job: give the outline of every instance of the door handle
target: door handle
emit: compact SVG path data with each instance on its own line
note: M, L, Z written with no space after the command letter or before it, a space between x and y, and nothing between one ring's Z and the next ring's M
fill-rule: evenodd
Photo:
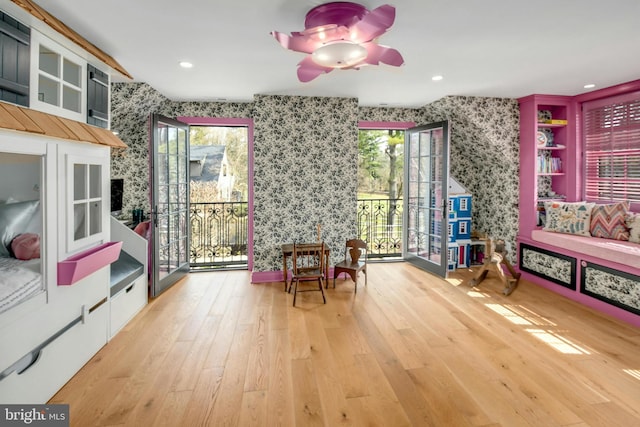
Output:
M157 214L158 208L156 205L149 213L149 219L151 219L153 224L154 224L154 227L157 227L157 221L158 217Z

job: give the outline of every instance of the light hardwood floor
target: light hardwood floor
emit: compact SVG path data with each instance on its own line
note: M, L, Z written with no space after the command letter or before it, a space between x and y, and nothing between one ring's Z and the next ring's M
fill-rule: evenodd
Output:
M254 426L640 426L640 330L589 309L524 281L510 297L502 296L500 283L491 275L474 290L463 284L473 273L457 271L446 282L404 263L370 264L368 287L361 283L355 296L352 281L338 280L337 289L328 289L326 306L317 292L299 293L297 307L291 307L292 295L284 293L282 283L250 284L248 271L236 271L192 274L151 303L111 341L50 401L70 404L71 425L76 426Z

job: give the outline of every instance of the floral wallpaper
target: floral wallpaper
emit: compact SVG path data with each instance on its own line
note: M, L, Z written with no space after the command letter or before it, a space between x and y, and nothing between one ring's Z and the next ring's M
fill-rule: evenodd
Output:
M472 229L485 233L491 237L505 240L509 260L514 262L516 258L516 238L518 229L519 167L519 109L517 100L501 98L457 97L449 96L423 107L421 123L449 120L450 126L450 175L455 178L473 195L472 212Z
M357 143L358 121L411 121L418 125L449 118L451 125L451 174L473 194L473 228L506 240L510 251L510 258L515 260L515 240L518 224L518 105L516 100L493 98L447 97L419 109L358 107L358 99L256 95L253 103L195 102L173 102L144 83L113 83L112 88L112 128L129 147L124 150L114 151L112 158L112 176L125 178L124 212L139 206L148 212L149 175L148 118L153 111L170 117L184 116L253 118L254 127L254 272L281 270L280 244L290 241L316 239L317 223L321 223L322 237L332 249L332 264L339 259L344 239L356 234L357 160Z
M111 171L111 178L124 178L123 215L135 208L142 208L145 213L149 213L149 133L149 115L153 112L166 113L164 106L170 101L147 84L137 83L113 83L111 87L111 130L117 132L121 140L127 144L128 148L120 150L112 150Z
M255 203L254 220L254 271L281 270L281 243L295 241L315 241L317 237L317 224L321 224L322 239L332 248L332 264L342 256L341 250L345 240L356 235L358 115L357 99L274 96L256 96L254 115L254 199Z
M423 119L424 114L421 109L377 107L360 107L358 121L385 122L412 122L418 125L424 124Z
M184 116L203 117L251 117L252 103L212 103L194 102L188 103L172 102L148 85L143 83L114 83L111 87L111 129L118 132L119 137L128 145L127 149L112 152L111 172L112 178L125 178L124 183L123 212L129 212L134 208L142 208L147 214L150 210L149 201L149 118L151 113L157 113L170 117Z

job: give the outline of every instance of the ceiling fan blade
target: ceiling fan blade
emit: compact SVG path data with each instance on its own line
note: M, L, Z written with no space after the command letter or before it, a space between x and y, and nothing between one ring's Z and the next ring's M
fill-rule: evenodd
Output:
M400 66L404 63L404 59L398 50L372 42L363 44L363 46L367 49L368 55L363 61L364 64L377 65L381 62L393 66Z
M334 68L324 67L317 64L312 60L311 56L306 56L298 65L297 73L299 81L304 82L308 82L314 79L320 75L325 74L331 72Z
M287 35L287 34L275 31L272 31L271 34L285 49L306 53L312 53L317 43L309 38L308 36L297 33L292 33L292 36Z
M359 21L351 27L351 32L352 40L361 43L368 42L378 37L386 32L393 24L395 20L395 7L387 4L375 9L368 13Z
M331 72L334 68L355 69L368 65L377 65L381 62L393 66L401 66L404 62L402 55L395 49L377 44L377 38L388 30L395 21L395 7L387 4L381 6L369 12L364 6L349 2L333 2L317 6L308 12L305 21L305 29L299 32L293 32L289 35L275 31L270 34L286 49L309 54L298 65L297 73L299 81L308 82L323 74ZM367 50L367 56L361 60L363 53L361 46ZM311 57L317 51L316 63ZM324 58L326 54L329 58L326 62ZM348 51L346 47L355 48Z

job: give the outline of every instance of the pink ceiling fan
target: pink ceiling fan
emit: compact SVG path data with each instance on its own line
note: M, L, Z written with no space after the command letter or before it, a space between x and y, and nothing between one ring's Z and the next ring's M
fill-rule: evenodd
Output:
M297 75L301 82L309 82L324 73L328 73L336 68L347 69L358 69L363 66L382 63L394 66L401 66L404 62L402 55L395 49L377 44L377 38L383 34L393 25L395 18L395 7L388 5L381 6L370 11L361 5L349 2L332 2L315 7L308 12L305 19L305 30L298 32L292 32L290 36L276 31L271 33L280 44L287 49L308 54L298 65Z

